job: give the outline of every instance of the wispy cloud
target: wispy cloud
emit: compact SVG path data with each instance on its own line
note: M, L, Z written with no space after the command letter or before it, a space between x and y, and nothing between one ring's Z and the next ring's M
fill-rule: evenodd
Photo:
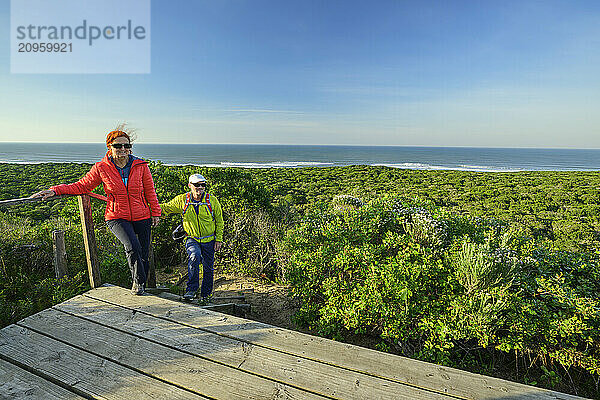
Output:
M262 109L243 109L239 108L241 109L226 109L221 111L226 112L234 112L255 113L270 113L291 114L296 114L300 115L304 114L304 112L288 110L284 110Z

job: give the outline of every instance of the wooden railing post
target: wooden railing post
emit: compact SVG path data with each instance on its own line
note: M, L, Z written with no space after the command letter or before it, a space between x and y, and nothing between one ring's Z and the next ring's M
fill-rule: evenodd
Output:
M94 230L90 200L90 196L86 195L78 195L78 201L85 249L89 275L90 285L93 289L101 285L101 281L99 269L99 263L97 253L97 249Z
M55 274L56 278L60 278L67 275L66 251L65 249L64 230L55 230L52 232L53 242L54 258L54 262Z
M155 267L154 252L152 240L151 236L149 247L149 271L146 283L146 287L151 288L156 288L156 278Z

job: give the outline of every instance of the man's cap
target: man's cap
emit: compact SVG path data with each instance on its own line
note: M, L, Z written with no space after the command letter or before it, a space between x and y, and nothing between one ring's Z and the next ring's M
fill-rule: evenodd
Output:
M206 180L202 175L198 174L191 174L189 178L189 183L193 183L192 184L200 182L206 182Z

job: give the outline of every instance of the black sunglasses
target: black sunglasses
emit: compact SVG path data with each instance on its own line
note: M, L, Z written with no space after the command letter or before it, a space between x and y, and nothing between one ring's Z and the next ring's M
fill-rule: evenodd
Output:
M197 183L191 183L196 187L205 187L206 185L207 184L203 182L199 182Z
M128 143L124 144L120 144L116 143L118 144L111 144L112 147L116 149L122 149L120 148L130 149L132 148L132 144Z

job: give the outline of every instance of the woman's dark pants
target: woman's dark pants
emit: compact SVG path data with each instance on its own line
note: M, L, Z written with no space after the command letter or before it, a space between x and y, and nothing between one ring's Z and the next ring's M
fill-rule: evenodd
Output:
M145 284L148 275L149 267L149 250L151 230L151 218L138 221L129 221L122 219L109 220L105 222L113 234L117 237L124 247L129 267L131 271L133 281L139 284Z

